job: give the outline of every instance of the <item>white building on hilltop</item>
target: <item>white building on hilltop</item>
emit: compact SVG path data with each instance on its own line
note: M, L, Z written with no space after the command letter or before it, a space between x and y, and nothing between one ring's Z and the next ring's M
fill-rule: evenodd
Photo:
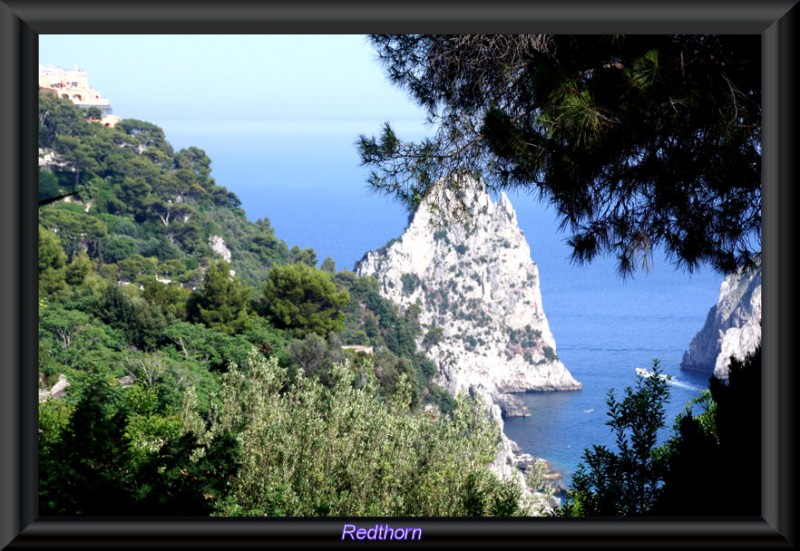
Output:
M39 88L71 101L79 108L86 109L94 107L100 110L101 116L99 123L112 127L120 121L120 117L112 114L112 109L108 98L102 97L100 93L89 86L87 72L78 69L68 70L56 67L39 65Z

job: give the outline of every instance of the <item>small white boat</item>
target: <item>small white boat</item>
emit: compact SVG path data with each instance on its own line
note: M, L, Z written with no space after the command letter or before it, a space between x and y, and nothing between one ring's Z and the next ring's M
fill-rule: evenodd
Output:
M651 377L655 374L651 372L644 368L635 368L636 374L641 377L647 378ZM672 377L663 373L658 376L662 379L669 381Z

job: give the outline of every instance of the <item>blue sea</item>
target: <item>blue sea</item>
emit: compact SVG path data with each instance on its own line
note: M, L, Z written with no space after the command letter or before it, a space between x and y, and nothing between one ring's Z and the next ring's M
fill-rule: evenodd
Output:
M532 416L506 420L506 433L527 452L546 459L569 481L585 449L594 444L614 445L607 425L606 401L611 388L620 396L625 387L635 385L637 367L651 368L654 359L659 359L664 372L673 376L667 422L669 431L676 416L709 385L707 376L679 371L679 362L693 335L702 327L710 307L715 304L722 275L705 268L690 274L678 270L662 255L656 258L651 270L626 281L618 275L612 258L601 258L586 267L571 264L565 234L559 232L555 213L526 194L510 196L539 270L544 309L556 340L558 356L583 387L583 391L522 394ZM189 143L205 148L213 160L213 177L239 196L249 219L269 218L278 236L291 245L315 248L319 262L330 256L339 269L350 269L368 251L376 249L402 233L408 221L404 207L387 198L373 193L366 186L367 171L359 166L353 138L287 143L283 141L221 140L185 135Z

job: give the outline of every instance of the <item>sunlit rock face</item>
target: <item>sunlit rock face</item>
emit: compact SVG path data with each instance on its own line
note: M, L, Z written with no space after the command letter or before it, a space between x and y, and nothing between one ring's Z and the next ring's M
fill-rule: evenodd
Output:
M209 244L214 253L218 255L225 261L230 264L232 257L231 252L225 243L223 237L215 235L211 235L209 238Z
M557 357L556 344L543 309L537 265L532 260L529 246L517 223L515 211L504 193L495 203L480 182L469 181L461 195L454 199L452 190L441 191L447 196L432 194L439 199L460 202L462 210L457 220L444 224L435 204L423 201L402 237L381 250L367 253L356 267L357 275L372 275L380 282L383 295L405 308L418 303L423 333L419 344L438 365L443 384L453 392L482 388L494 393L554 390L578 390L581 386Z
M706 372L720 378L728 378L731 355L741 360L756 348L761 340L761 270L759 268L726 276L721 286L717 304L710 309L705 325L692 340L681 362L681 369Z
M418 207L403 235L380 250L367 253L356 267L357 276L374 276L380 283L382 294L404 308L417 304L420 309L419 319L423 329L418 344L437 365L439 382L453 394L462 392L480 396L497 422L503 427L502 416L527 415L524 405L510 392L576 390L582 387L557 357L556 344L543 309L538 267L531 259L530 247L518 225L515 211L504 193L495 203L481 182L469 180L457 191L440 186ZM517 476L522 458L516 445L503 435L501 450L493 469L504 478ZM456 216L443 217L441 205L459 205Z

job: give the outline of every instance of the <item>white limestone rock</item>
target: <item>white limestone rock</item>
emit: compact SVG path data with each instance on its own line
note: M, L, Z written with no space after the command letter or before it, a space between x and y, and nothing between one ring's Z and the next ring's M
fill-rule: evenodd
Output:
M718 378L728 378L731 355L741 360L756 348L761 340L761 272L760 268L726 276L721 285L717 304L710 309L704 326L692 340L681 362L681 369L711 373Z
M357 276L372 275L380 282L382 294L404 308L419 303L423 336L419 343L437 365L444 385L453 393L469 391L472 387L482 387L493 393L581 389L581 384L575 380L556 355L556 344L543 309L537 265L531 260L530 248L517 223L515 211L504 193L496 204L480 182L471 181L465 188L464 202L468 215L464 221L444 225L426 201L420 206L401 238L382 250L367 253L356 267ZM440 333L440 339L425 338L425 332Z
M230 263L231 261L231 252L225 243L223 237L215 235L211 235L209 238L209 244L213 252L221 257L225 262Z
M58 380L51 389L40 389L38 392L38 401L41 402L54 398L63 398L66 394L66 389L71 385L64 374L59 374Z
M517 223L516 213L505 193L494 203L482 183L472 180L462 185L463 195L440 187L433 195L440 200L460 202L465 210L457 221L444 222L431 198L421 204L402 237L378 251L368 252L355 267L358 276L373 276L379 281L383 295L404 308L417 304L420 309L419 319L423 329L418 345L437 366L439 383L453 394L464 393L480 397L487 406L490 417L503 429L503 413L523 416L526 412L509 392L578 390L582 387L557 357L556 344L543 309L538 268L531 258L530 248ZM502 433L500 450L491 469L502 478L522 481L526 459L516 444ZM526 497L538 498L526 490Z

